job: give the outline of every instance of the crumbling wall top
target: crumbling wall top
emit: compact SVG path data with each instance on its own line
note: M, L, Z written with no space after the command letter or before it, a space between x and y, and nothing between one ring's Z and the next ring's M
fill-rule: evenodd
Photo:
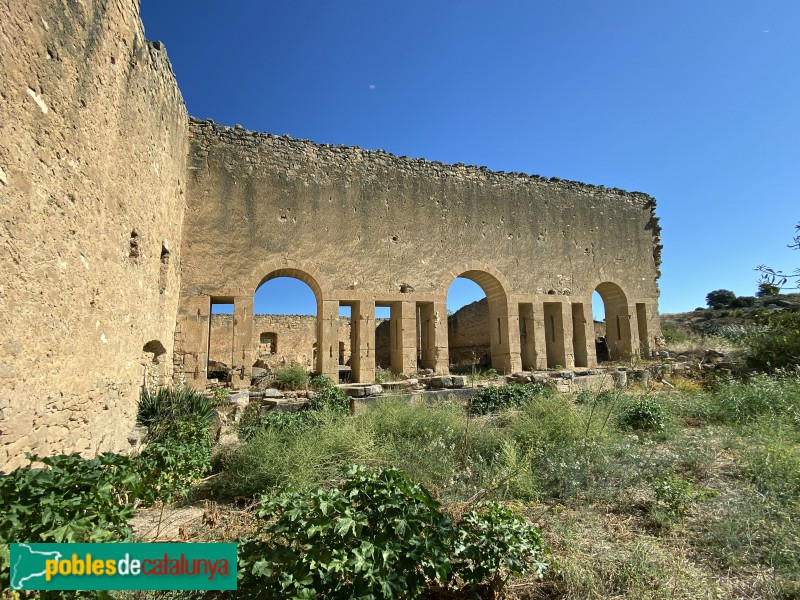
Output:
M381 149L373 150L363 149L359 147L318 143L309 140L247 130L240 125L230 126L221 125L209 119L202 120L190 116L190 135L196 138L202 136L214 136L225 143L256 150L267 146L273 154L285 159L289 169L293 159L303 157L336 162L341 166L347 164L352 168L356 165L363 170L386 168L401 172L405 171L413 174L443 179L450 178L484 184L507 186L525 185L544 186L561 191L591 195L598 194L615 195L625 202L655 210L656 202L652 196L638 191L629 191L554 177L548 178L540 175L515 172L494 171L484 166L467 165L463 163L450 164L418 158L394 155Z

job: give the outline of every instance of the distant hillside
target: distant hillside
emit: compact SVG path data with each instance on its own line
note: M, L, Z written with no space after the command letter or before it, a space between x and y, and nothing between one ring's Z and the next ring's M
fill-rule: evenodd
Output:
M671 331L675 331L705 335L715 334L721 326L755 324L762 323L769 314L786 310L800 311L800 294L781 294L763 298L738 298L734 304L728 307L719 309L699 308L691 312L666 314L661 314L661 324L664 335L668 338ZM752 306L741 306L752 301Z

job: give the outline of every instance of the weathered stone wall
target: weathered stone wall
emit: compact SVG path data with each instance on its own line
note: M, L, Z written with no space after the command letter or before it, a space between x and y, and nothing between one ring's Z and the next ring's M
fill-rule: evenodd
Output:
M189 174L180 316L184 369L199 382L204 377L202 350L202 325L209 301L232 301L239 306L243 339L247 339L253 292L267 278L289 275L302 279L315 291L321 317L317 335L325 337L318 371L335 372L336 317L340 305L356 306L362 315L369 315L372 305L393 307L392 369L415 370L418 352L427 356L422 361L438 369L447 367L446 327L441 326L448 287L456 276L467 276L481 285L488 297L493 366L503 371L536 366L586 364L592 361L591 294L596 288L606 300L615 329L612 352L619 357L648 350L658 332L657 313L660 240L654 200L645 194L515 173L492 172L484 168L442 164L349 147L337 147L195 121L190 122ZM369 348L369 334L359 337L361 362L374 363L374 348ZM416 326L420 319L426 329L421 337ZM362 317L358 328L370 326ZM418 349L420 336L427 345ZM225 247L218 243L224 231Z
M490 365L491 351L489 328L489 312L487 298L466 305L448 317L448 327L449 357L451 365L477 364Z
M169 377L178 293L187 143L187 114L163 48L146 43L136 0L28 1L0 0L0 467L8 469L21 463L23 452L89 452L126 447L126 436L134 422L137 395L156 354L159 362L155 377Z
M305 315L289 315L255 314L251 345L256 359L274 370L296 361L310 371L316 368L311 357L317 341L317 321L315 316ZM229 367L232 363L233 341L233 316L225 314L213 314L211 320L209 354L210 360L223 363ZM378 364L388 369L390 365L390 355L389 322L385 319L377 319L375 332L377 359ZM341 364L350 365L351 344L350 318L339 317L339 342L342 348ZM262 343L262 334L276 334L276 343L267 335L268 342Z
M428 162L355 147L338 147L196 121L191 121L189 199L185 225L192 252L184 258L183 294L201 293L234 295L259 283L265 266L284 260L311 265L338 296L346 297L348 291L363 291L378 297L398 295L402 286L411 286L416 295L445 293L457 271L478 260L494 266L510 283L508 293L590 295L599 282L614 281L633 297L658 298L657 281L660 249L653 213L655 202L646 194L516 173L494 172L484 168ZM226 231L226 247L220 251L219 234ZM206 258L222 254L226 258L209 263Z
M254 325L251 346L254 352L254 359L263 363L273 370L296 362L311 371L314 367L312 359L315 350L317 321L315 316L305 315L286 315L258 314L254 317ZM230 366L232 362L233 342L233 316L225 314L213 314L211 320L210 343L210 359ZM343 345L343 364L348 364L350 359L350 329L349 318L339 318L339 343ZM262 334L275 334L277 340L261 343Z
M384 152L330 146L189 120L163 47L146 43L136 0L0 0L0 467L19 465L23 452L85 452L122 448L134 417L139 387L184 378L194 387L205 387L212 304L232 303L232 367L242 371L234 385L247 385L256 354L252 296L260 284L273 277L294 276L309 284L317 297L317 372L337 375L340 340L348 338L339 318L339 306L351 307L350 358L357 381L372 381L377 364L410 374L418 365L443 373L449 367L446 293L455 276L469 277L486 291L491 364L500 371L591 364L594 359L590 296L595 288L605 300L609 352L616 357L649 352L658 333L658 280L661 248L654 200L645 194L520 174L392 156ZM389 321L375 320L375 306L391 308Z

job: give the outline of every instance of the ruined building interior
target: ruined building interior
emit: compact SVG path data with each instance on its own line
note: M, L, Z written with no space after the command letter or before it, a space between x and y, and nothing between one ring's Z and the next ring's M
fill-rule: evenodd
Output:
M649 195L552 178L395 156L384 151L318 144L189 118L163 45L146 41L137 0L63 2L0 2L0 306L0 465L13 469L27 452L91 452L123 448L134 420L139 389L149 380L206 389L209 359L228 363L233 387L248 387L253 367L271 356L295 356L316 372L337 378L341 363L348 363L352 381L371 382L382 362L396 372L447 372L454 354L471 345L468 332L480 330L490 365L503 374L535 369L589 367L596 365L592 296L596 290L603 299L610 359L650 353L658 334L658 283L661 247L654 200ZM306 282L316 296L317 318L270 320L253 314L254 292L265 282L284 275ZM457 276L474 280L487 294L482 306L466 307L448 327L446 292ZM216 304L233 304L232 316L212 316ZM376 323L376 307L389 307L390 319ZM292 334L303 340L301 353L290 354ZM349 307L350 319L340 319L340 307Z

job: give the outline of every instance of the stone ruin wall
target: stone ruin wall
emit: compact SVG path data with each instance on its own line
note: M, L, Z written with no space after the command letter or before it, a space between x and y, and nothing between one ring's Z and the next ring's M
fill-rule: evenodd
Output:
M43 454L78 451L85 454L127 447L126 437L134 423L139 390L157 352L162 379L170 378L178 294L188 127L186 110L164 50L146 42L136 0L29 1L0 0L0 468L10 469L22 463L25 450Z
M451 365L467 365L478 364L488 367L491 363L491 347L490 343L488 302L485 298L466 305L448 317L449 360Z
M190 122L189 182L183 253L178 358L193 385L203 387L209 303L228 302L238 306L240 346L234 354L242 369L248 369L253 295L259 285L272 277L293 276L310 285L317 298L323 351L316 369L328 375L337 371L338 310L341 305L355 307L360 315L355 352L367 366L358 380L369 381L374 363L369 318L374 305L396 307L398 324L393 370L408 372L416 368L416 311L424 310L423 321L432 327L444 318L447 288L461 274L478 282L487 294L492 323L492 362L500 372L588 362L587 349L593 354L590 308L594 289L607 297L620 335L614 338L616 356L634 353L651 348L658 333L658 280L661 247L654 200L645 194L523 174L495 172L482 167L443 164L350 147L337 147L194 120ZM448 368L446 327L426 339L424 363L438 371ZM573 349L573 331L582 327L581 340ZM225 247L217 243L224 231Z
M254 353L254 358L274 371L295 361L311 372L316 368L311 358L316 345L317 333L317 321L315 316L303 315L256 314L254 318L253 334L251 343ZM213 314L211 320L209 359L230 366L232 362L233 344L233 316L225 314ZM377 358L378 364L388 369L390 364L388 319L377 319L375 332ZM339 340L342 350L340 364L350 365L350 351L350 318L339 317ZM273 333L277 336L277 348L269 348L261 340L261 335ZM277 350L271 354L268 350Z
M490 366L491 350L489 327L489 314L488 301L484 298L463 307L448 317L449 358L451 366L479 364L485 366ZM594 321L594 335L596 339L606 334L605 321Z
M451 165L252 132L189 119L164 49L145 40L136 0L0 0L0 393L0 465L7 470L21 464L24 452L83 452L123 449L134 418L140 387L184 378L197 388L204 383L211 303L233 303L238 324L233 326L238 361L250 368L253 292L267 277L294 276L312 285L318 300L319 371L336 373L340 305L354 308L352 356L368 381L381 360L374 328L388 329L392 370L414 371L418 328L425 326L423 362L439 371L447 369L446 293L454 277L464 275L480 283L489 298L492 362L505 371L543 363L544 343L557 323L566 340L580 324L593 290L601 284L618 309L630 350L637 345L636 320L650 340L658 335L657 306L661 243L653 199L644 194L459 164ZM375 322L375 305L392 307L392 321ZM576 361L571 348L559 347L563 366ZM528 324L528 342L520 341L521 324Z

